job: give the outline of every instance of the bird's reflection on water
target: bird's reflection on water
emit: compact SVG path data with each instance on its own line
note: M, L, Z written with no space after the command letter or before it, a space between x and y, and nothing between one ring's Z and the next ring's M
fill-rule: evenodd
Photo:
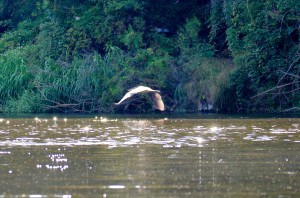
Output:
M34 196L67 197L78 196L127 197L146 196L163 197L204 196L241 197L273 195L291 197L300 195L298 188L300 181L300 125L300 119L192 119L152 118L108 118L99 116L91 118L63 118L58 117L50 118L0 118L0 168L1 180L0 187L1 197L12 196Z

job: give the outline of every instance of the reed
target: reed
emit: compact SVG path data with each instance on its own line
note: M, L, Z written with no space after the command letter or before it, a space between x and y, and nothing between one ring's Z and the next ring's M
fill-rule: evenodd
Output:
M126 64L120 50L116 49L112 49L106 56L102 57L99 54L93 53L75 57L71 63L54 61L50 59L45 62L36 75L33 83L43 102L43 107L46 112L56 111L69 112L85 112L108 111L112 111L111 105L113 102L121 92L120 83L123 79L121 75L124 74L123 70L126 69Z
M9 99L14 99L19 97L30 85L30 81L33 77L28 68L24 60L24 55L22 52L22 48L15 48L17 49L10 50L0 55L0 98L3 102Z

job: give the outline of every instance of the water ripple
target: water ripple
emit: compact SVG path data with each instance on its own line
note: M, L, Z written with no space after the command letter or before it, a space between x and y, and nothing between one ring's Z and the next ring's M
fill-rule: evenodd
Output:
M203 147L215 141L238 141L242 139L245 141L287 141L299 142L299 125L296 121L288 122L284 122L280 126L276 120L270 121L264 123L252 121L246 125L244 120L235 120L229 123L213 120L204 120L152 119L110 119L101 117L93 119L74 119L76 118L62 119L57 118L49 119L42 119L38 118L30 119L14 119L8 120L4 119L0 119L0 146L51 146L106 145L108 148L125 147L148 144L162 145L164 147Z

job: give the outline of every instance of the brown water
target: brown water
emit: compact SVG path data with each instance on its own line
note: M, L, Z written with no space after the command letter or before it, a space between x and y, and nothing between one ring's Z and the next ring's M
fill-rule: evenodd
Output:
M68 118L58 117L57 120L52 118L8 118L0 119L0 197L145 197L300 197L300 118L244 119L214 119L192 118L188 119L172 118L138 118L133 118Z

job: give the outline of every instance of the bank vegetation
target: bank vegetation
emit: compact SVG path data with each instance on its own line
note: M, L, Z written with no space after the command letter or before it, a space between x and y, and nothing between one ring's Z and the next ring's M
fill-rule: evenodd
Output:
M300 21L300 2L296 0L165 0L158 1L144 0L66 0L62 1L50 0L0 0L0 112L13 113L70 112L151 112L151 103L147 103L147 96L138 97L128 108L115 108L112 104L120 99L129 88L140 85L144 85L161 90L166 105L169 109L179 112L197 112L207 108L206 104L213 105L213 111L224 112L283 112L300 110L300 45L299 41Z

